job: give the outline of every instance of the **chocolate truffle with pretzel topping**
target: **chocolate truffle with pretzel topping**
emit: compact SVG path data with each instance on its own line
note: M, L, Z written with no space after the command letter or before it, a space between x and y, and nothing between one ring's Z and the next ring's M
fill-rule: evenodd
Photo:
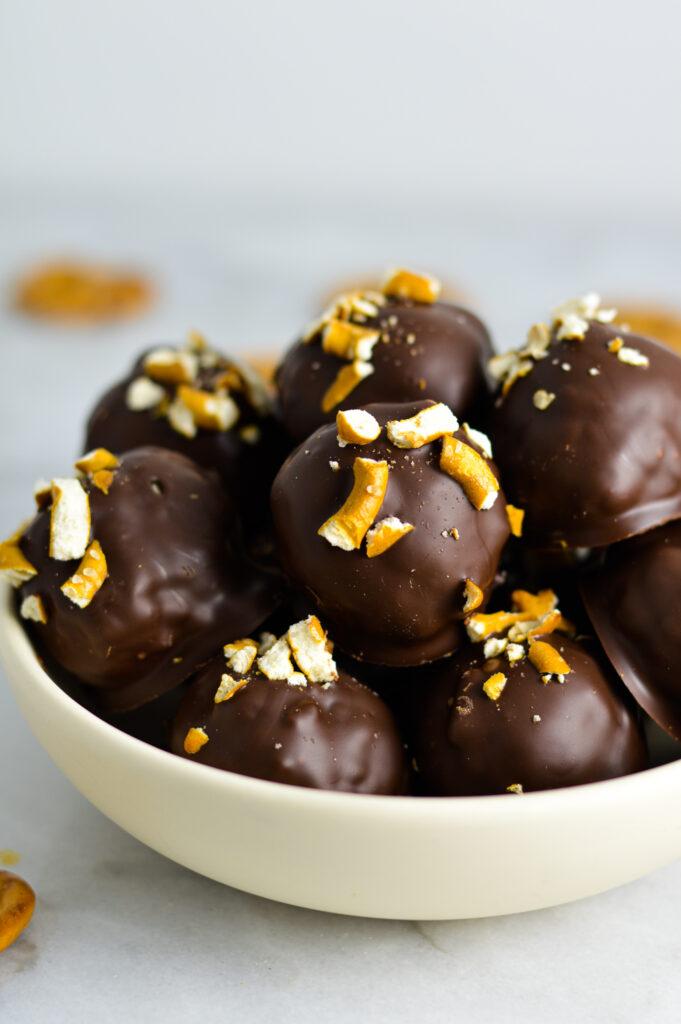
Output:
M85 445L86 451L101 446L118 453L143 445L159 446L182 452L204 467L217 469L247 529L262 520L272 480L288 449L282 441L282 434L263 381L253 369L210 348L199 334L193 333L185 346L163 346L148 351L139 358L130 373L99 399L88 420Z
M239 523L216 475L203 469L180 453L152 447L134 449L118 457L100 448L77 462L80 477L55 479L36 495L41 508L25 530L0 546L0 566L19 588L19 610L41 648L63 669L97 692L106 711L127 711L173 689L213 656L224 636L256 629L275 607L279 596L279 580L249 563L242 552Z
M449 405L457 416L474 418L488 396L484 366L492 351L488 333L483 323L465 308L437 300L441 287L436 279L403 270L388 272L382 292L358 292L339 296L290 349L277 370L276 379L284 424L293 439L299 443L321 424L333 422L338 410L378 403L416 401L428 397Z
M392 795L405 793L407 777L404 748L390 710L376 694L336 666L317 617L312 616L291 626L280 639L267 634L260 643L243 639L231 644L198 675L175 716L171 732L171 749L178 754L203 764L258 778L317 789Z
M627 687L644 710L677 741L681 741L681 651L679 643L679 623L681 619L681 521L675 521L611 547L605 553L602 565L585 578L582 589L587 612L608 656Z
M529 545L551 549L596 547L611 544L681 515L681 359L664 346L611 324L616 311L600 309L597 295L589 295L554 310L552 329L539 323L530 330L524 349L494 357L489 367L502 383L490 429L505 488L511 501L525 511L523 538Z
M521 614L507 614L473 616L469 630L477 618L479 642L467 646L452 657L429 668L419 689L420 714L416 719L412 746L421 791L427 795L457 796L530 792L604 780L635 772L647 766L646 746L633 703L604 660L583 644L550 627L567 628L557 612L544 607L534 621ZM486 634L486 629L502 626L501 632ZM535 596L519 593L528 598L547 598L548 592Z
M508 513L486 437L466 424L461 429L448 406L427 402L392 405L386 403L338 413L337 424L321 427L289 457L276 478L272 490L272 506L278 552L286 574L312 599L339 647L360 660L395 666L412 666L444 656L462 644L462 620L474 609L482 607L492 588L501 550L509 534Z

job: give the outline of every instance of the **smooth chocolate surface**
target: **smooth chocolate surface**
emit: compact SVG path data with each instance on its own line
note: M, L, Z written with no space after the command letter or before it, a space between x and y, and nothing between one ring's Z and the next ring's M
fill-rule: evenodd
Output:
M230 698L216 705L214 697L226 665L223 657L214 659L200 674L182 702L172 725L171 749L178 754L203 764L258 778L316 789L394 795L405 794L407 775L403 745L390 710L376 694L342 671L337 681L324 686L313 683L301 688L282 680L270 680L254 667L246 676L234 676L249 681ZM191 756L184 751L184 741L189 728L203 727L209 741Z
M645 742L630 697L585 648L575 641L554 633L536 638L555 647L572 669L562 684L554 680L543 684L541 675L526 657L511 667L504 656L485 659L481 644L470 646L428 670L418 697L421 712L414 731L413 746L421 789L427 795L481 795L507 792L509 786L522 786L522 792L558 788L603 780L641 770L647 766ZM490 699L483 690L484 682L499 671L508 679L498 700Z
M625 684L645 711L677 741L681 741L681 521L676 521L611 547L605 554L602 566L587 577L582 587L586 608L605 650Z
M376 442L339 447L335 424L321 427L290 456L278 474L272 489L272 507L279 555L287 576L311 597L339 647L360 660L395 666L415 665L444 656L460 646L464 635L462 626L465 582L469 579L488 594L493 584L500 553L510 531L501 490L492 509L477 511L459 484L439 467L440 439L416 449L398 449L389 442L384 429ZM353 487L353 462L358 457L389 462L388 488L376 520L394 515L415 528L382 554L368 559L364 546L349 552L333 546L316 531L342 506ZM419 402L402 405L382 404L367 407L382 427L390 420L409 418L431 403ZM474 447L468 435L461 431L454 435ZM450 535L452 528L458 529L459 540Z
M522 538L528 544L552 549L592 547L610 544L681 515L681 359L665 347L649 339L627 333L617 326L591 322L584 339L552 340L547 357L536 361L530 373L515 381L492 415L490 431L508 500L526 511ZM649 366L636 366L622 361L607 347L615 338L649 358ZM540 389L556 396L546 409L536 409L532 398Z
M202 469L182 454L148 446L122 454L107 495L84 479L82 483L90 498L91 538L99 541L107 561L108 577L86 608L77 607L59 588L76 570L80 560L58 561L49 556L50 508L41 509L23 534L20 547L39 573L20 588L19 601L34 593L42 598L48 622L29 624L39 642L62 667L84 683L99 689L103 707L111 711L127 711L171 690L211 658L226 636L238 636L257 628L278 602L278 577L255 568L243 554L239 524L215 474Z
M387 340L376 343L372 354L373 374L362 380L345 400L328 412L322 411L322 398L345 363L341 358L322 350L320 333L309 342L297 341L286 354L277 371L276 378L284 425L297 444L322 424L334 422L337 410L363 407L370 403L389 403L417 401L426 397L448 404L457 416L475 418L488 396L484 366L492 353L488 330L477 317L463 307L443 302L427 304L390 299L380 308L380 315L362 321L363 327L380 329Z
M239 419L229 430L211 430L198 427L195 437L187 437L173 428L168 419L155 408L135 412L126 404L126 394L132 381L144 375L145 352L138 360L130 373L99 399L88 419L83 450L103 447L117 454L141 446L158 446L181 452L206 468L218 471L248 532L255 523L258 527L267 516L269 490L276 471L290 449L273 411L254 403L245 380L242 388L230 389L229 394L239 408ZM213 392L220 378L226 371L235 370L237 379L244 367L217 353L211 352L211 365L200 368L193 387ZM176 390L174 386L163 384L168 400L172 400ZM255 378L259 396L264 385L254 370L248 370Z

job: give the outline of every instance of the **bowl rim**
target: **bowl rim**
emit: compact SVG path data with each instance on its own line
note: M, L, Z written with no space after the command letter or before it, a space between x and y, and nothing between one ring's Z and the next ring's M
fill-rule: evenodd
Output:
M8 662L12 659L42 697L109 746L117 747L121 756L142 759L151 767L205 786L227 797L232 795L300 807L307 806L311 812L321 807L374 818L378 815L387 823L408 814L413 822L441 819L451 825L453 817L464 823L489 823L494 819L511 817L517 825L525 818L533 819L549 811L568 814L578 804L581 810L590 805L629 802L636 791L650 786L681 789L681 759L608 780L555 789L523 793L520 801L511 798L520 794L497 794L478 796L393 796L321 790L255 778L191 761L132 736L104 721L79 703L59 686L44 669L27 633L16 613L12 588L0 580L0 658L9 678Z

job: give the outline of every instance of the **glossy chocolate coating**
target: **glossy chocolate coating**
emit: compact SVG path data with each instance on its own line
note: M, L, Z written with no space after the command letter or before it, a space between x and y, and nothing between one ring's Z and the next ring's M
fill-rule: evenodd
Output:
M485 403L488 393L485 375L486 362L492 353L489 335L483 323L468 310L454 304L439 302L425 304L389 299L381 309L379 317L367 319L361 326L382 329L390 339L386 342L379 340L372 352L373 374L362 380L344 401L326 414L322 409L322 398L342 367L347 364L343 359L323 351L319 334L309 342L297 341L286 354L276 374L284 425L296 442L300 442L322 424L334 422L337 410L363 407L370 403L419 401L425 397L448 404L457 416L475 418L478 407ZM415 339L408 344L407 336Z
M509 501L525 510L523 540L530 545L556 549L607 545L681 515L681 358L650 339L628 334L619 328L592 322L584 339L552 341L547 357L536 362L530 373L515 382L494 412L489 430ZM618 337L650 359L647 367L629 365L607 350L608 343ZM544 411L534 408L533 395L540 389L557 396Z
M275 479L272 491L272 508L279 555L288 578L308 592L339 647L360 660L395 666L415 665L444 656L459 647L465 634L462 627L465 580L471 580L488 594L493 584L500 553L510 531L501 490L492 509L479 512L469 501L460 485L439 468L440 440L416 449L398 449L388 442L384 429L376 442L339 448L335 425L321 427L290 456ZM345 551L333 546L316 531L342 506L353 486L353 464L356 457L389 461L389 477L386 495L376 521L393 515L415 527L380 556L368 558L363 544L359 550ZM420 402L401 405L381 404L367 407L382 427L390 420L409 418L431 403ZM460 430L455 436L474 447L467 435ZM457 541L448 532L456 526L460 537ZM340 465L336 472L329 466L330 459Z
M424 794L457 796L507 793L507 786L521 784L524 792L557 788L603 780L641 770L647 766L645 741L629 696L615 678L611 679L581 644L554 633L537 638L555 646L572 670L563 684L553 681L543 684L540 674L526 657L511 667L505 657L485 659L481 645L471 646L431 669L421 691L423 710L415 730L413 750L419 770L418 779ZM507 683L497 702L483 692L483 683L497 671L507 676Z
M675 521L609 548L604 557L603 565L584 580L582 591L587 611L605 650L625 684L645 711L677 741L681 738L681 521Z
M245 677L249 681L227 700L217 704L213 700L226 664L222 656L206 667L188 692L175 717L171 732L171 749L176 753L206 765L258 778L316 789L392 795L405 794L407 777L403 745L390 710L376 694L342 671L338 680L325 687L312 683L303 688L267 678L254 667ZM202 727L210 739L195 755L186 755L183 744L189 728Z
M246 390L232 390L229 395L239 407L239 419L232 429L221 431L198 428L196 435L190 439L174 429L166 418L154 410L132 411L126 403L126 393L132 381L144 374L144 353L137 361L130 374L104 394L97 402L87 421L84 451L102 446L117 454L141 446L158 446L181 452L206 468L217 470L225 485L247 530L267 516L269 491L274 475L291 447L283 437L280 425L272 412L260 412L251 400ZM224 356L217 357L215 365L200 369L194 387L212 391L219 376L235 364ZM241 429L257 427L259 439L249 444L240 434ZM166 386L167 396L173 397L176 389Z
M180 453L150 447L136 449L122 455L107 495L84 480L91 504L91 539L98 539L107 561L108 577L87 607L81 609L61 593L60 587L76 570L80 561L58 561L49 557L50 509L41 509L23 534L20 547L39 573L20 588L19 600L33 593L41 596L47 616L47 624L29 624L39 642L62 667L82 682L99 689L103 707L111 711L127 711L174 688L213 656L225 635L242 635L257 628L278 602L279 584L277 577L254 568L242 554L239 524L215 474L202 469Z

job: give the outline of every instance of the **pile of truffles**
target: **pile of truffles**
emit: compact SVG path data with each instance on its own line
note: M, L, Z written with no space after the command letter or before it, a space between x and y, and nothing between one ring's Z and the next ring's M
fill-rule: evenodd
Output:
M465 308L439 300L438 280L407 270L392 270L382 288L341 295L302 333L277 367L272 392L253 370L213 349L195 332L184 346L159 345L142 354L130 373L98 401L89 418L84 449L71 476L38 482L35 517L0 546L0 571L16 589L16 609L54 680L106 720L189 761L274 782L346 792L420 796L518 794L603 780L642 770L650 763L644 730L659 726L681 742L681 655L675 636L681 607L681 358L653 339L632 334L594 293L557 307L549 322L532 325L522 346L494 356L485 324Z

